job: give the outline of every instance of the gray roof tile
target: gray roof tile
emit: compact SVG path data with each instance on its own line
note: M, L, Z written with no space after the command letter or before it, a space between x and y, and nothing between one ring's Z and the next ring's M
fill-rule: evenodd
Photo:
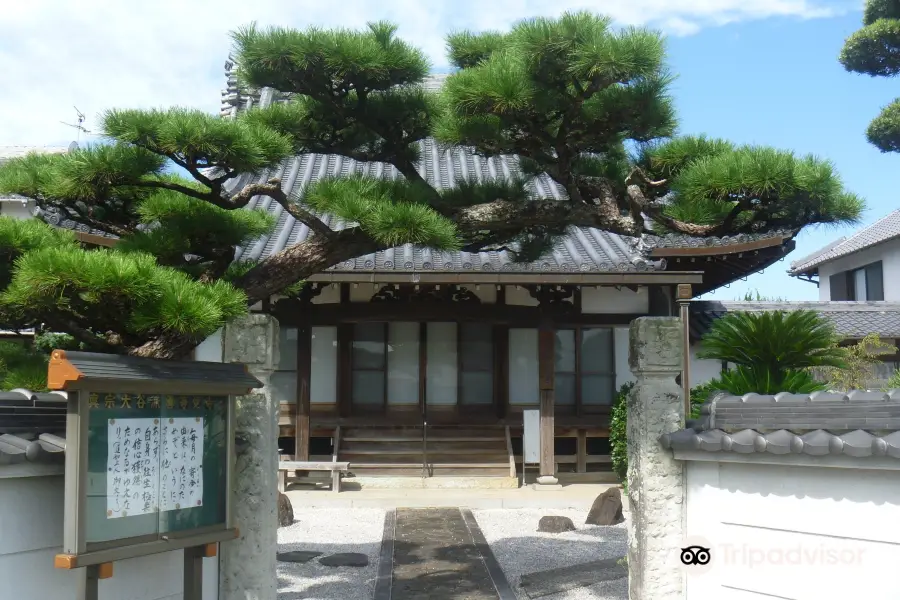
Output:
M812 254L791 263L791 267L789 271L790 275L810 274L816 271L819 265L865 249L900 236L900 208L850 236L834 242Z
M768 396L747 393L744 397L720 395L702 407L703 419L689 423L689 427L660 437L660 442L664 448L683 451L734 452L738 453L803 454L812 456L841 455L858 458L887 456L900 459L900 390L879 393L855 390L845 394L819 392L809 395L787 394ZM805 405L802 409L797 406L799 398Z
M833 323L838 335L846 339L859 339L871 333L878 333L881 337L900 338L900 302L852 302L848 301L794 302L741 302L695 301L690 304L690 332L693 339L700 339L709 329L714 321L729 312L746 311L756 312L771 311L814 310Z
M27 461L53 462L62 463L64 457L67 404L67 395L63 392L36 393L22 388L0 393L0 464L6 464Z

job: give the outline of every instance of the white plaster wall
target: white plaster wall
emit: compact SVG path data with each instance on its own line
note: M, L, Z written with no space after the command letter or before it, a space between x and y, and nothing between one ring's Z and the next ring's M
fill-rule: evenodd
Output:
M525 306L538 306L539 301L531 296L527 289L517 286L506 286L506 304L510 305Z
M350 290L349 294L351 302L369 302L371 298L380 288L374 284L368 283L354 283L350 285Z
M312 299L312 304L319 304L340 303L340 284L331 284L324 288L319 295Z
M589 314L603 313L608 314L624 314L645 313L649 312L649 293L647 287L640 287L635 291L624 287L620 288L605 286L592 287L584 286L581 290L582 313Z
M721 361L709 359L702 359L697 357L698 352L700 352L699 344L695 344L690 347L690 385L693 387L707 382L721 375Z
M757 455L737 456L728 454L730 462L689 460L686 471L686 543L709 546L712 558L706 573L687 567L687 600L730 600L769 597L820 600L835 598L900 599L896 571L900 558L900 470L876 470L871 459L834 459L830 457L805 457L806 467L792 464L802 458L768 456L764 459L777 464L759 464Z
M33 217L32 210L33 203L29 202L28 204L17 201L4 201L0 203L0 215L18 219L29 219Z
M53 559L62 549L64 494L64 475L5 478L0 465L0 600L50 598L57 600L76 600L79 572L53 568ZM113 578L100 582L100 600L180 600L182 596L183 555L182 550L114 563ZM204 600L216 600L218 596L217 558L206 558L204 562Z
M194 360L208 362L222 362L223 358L223 346L222 329L219 329L195 348Z
M884 301L900 301L900 238L898 238L836 260L824 264L819 267L819 300L824 301L830 301L830 286L829 279L832 274L861 267L876 261L882 260L884 291Z
M617 327L613 329L614 341L614 351L616 386L617 391L623 384L636 381L629 364L629 327Z

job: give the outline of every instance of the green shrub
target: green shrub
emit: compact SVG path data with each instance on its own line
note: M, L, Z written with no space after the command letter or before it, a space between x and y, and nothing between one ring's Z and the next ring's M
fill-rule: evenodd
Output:
M621 482L625 482L627 477L627 400L635 383L629 382L623 384L615 396L611 410L609 440L611 451L611 458L613 471Z
M47 391L47 370L49 355L37 351L24 344L12 341L1 341L0 346L0 391L8 391L12 389L21 388L33 391Z

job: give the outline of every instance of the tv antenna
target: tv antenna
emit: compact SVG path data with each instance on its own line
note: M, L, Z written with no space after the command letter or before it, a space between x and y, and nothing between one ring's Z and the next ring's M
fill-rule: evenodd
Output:
M76 112L77 118L77 123L75 124L59 121L63 124L76 129L80 132L77 135L77 141L80 141L80 136L81 132L83 132L90 135L91 131L85 128L83 124L86 118L85 114L80 111L77 107L73 106Z

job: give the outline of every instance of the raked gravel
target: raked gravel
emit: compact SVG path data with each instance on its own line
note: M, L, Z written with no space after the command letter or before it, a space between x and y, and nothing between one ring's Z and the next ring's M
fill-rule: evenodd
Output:
M318 600L372 600L383 533L385 511L378 509L313 509L297 507L295 511L295 523L287 528L278 528L278 551L306 550L323 552L323 555L305 564L279 562L277 571L279 583L279 600L313 599ZM369 557L369 566L362 568L341 567L335 568L322 566L317 560L331 554L346 552L363 553Z
M520 599L529 598L519 587L521 575L625 555L627 550L627 532L625 523L611 527L592 526L584 525L588 511L576 510L493 509L472 511L506 577ZM627 577L544 597L540 600L627 600ZM571 518L577 531L558 534L537 533L539 519L544 516L565 516Z

